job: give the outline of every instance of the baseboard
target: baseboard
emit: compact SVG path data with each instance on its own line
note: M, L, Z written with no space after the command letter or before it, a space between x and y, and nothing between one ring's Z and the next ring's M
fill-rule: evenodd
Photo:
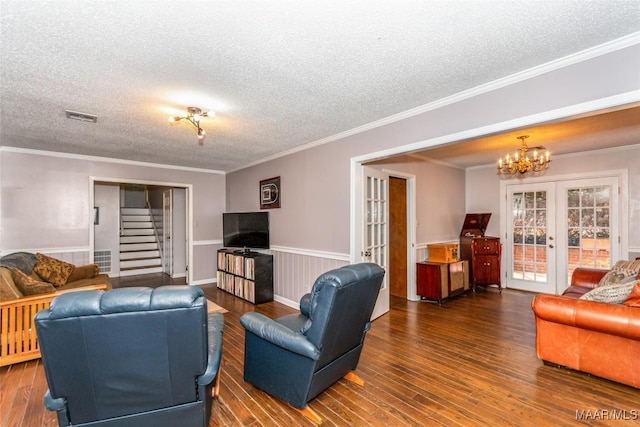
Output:
M274 295L274 301L278 302L282 304L298 310L300 309L300 307L299 303L297 303L289 299L284 298L277 295Z
M195 281L190 282L189 285L196 286L202 285L213 284L211 283L217 284L217 279L215 278L211 278L207 279L202 279Z

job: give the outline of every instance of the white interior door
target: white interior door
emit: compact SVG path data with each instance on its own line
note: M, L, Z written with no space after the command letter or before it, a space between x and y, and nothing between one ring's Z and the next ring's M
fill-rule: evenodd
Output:
M555 186L551 183L513 185L507 187L507 206L506 257L507 287L529 291L556 294L556 255Z
M361 256L363 262L374 262L386 270L388 266L388 242L389 226L388 221L389 213L388 200L389 182L388 175L378 170L363 166L363 177L362 181L363 189L363 212L362 249ZM372 317L374 319L389 311L389 295L388 276L386 273Z
M163 267L166 274L173 276L173 246L172 242L173 226L173 213L172 190L167 190L163 192Z

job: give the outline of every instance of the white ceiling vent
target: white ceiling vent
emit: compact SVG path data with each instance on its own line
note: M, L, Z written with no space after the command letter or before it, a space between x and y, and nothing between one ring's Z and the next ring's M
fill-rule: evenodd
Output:
M97 116L68 110L65 110L66 116L69 119L77 120L85 122L91 122L96 123L97 121Z

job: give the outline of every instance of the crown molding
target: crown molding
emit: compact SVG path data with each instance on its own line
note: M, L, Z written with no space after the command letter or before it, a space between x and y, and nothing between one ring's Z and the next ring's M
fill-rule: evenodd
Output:
M635 45L640 44L640 32L635 32L621 38L596 46L569 55L479 86L391 116L324 138L272 155L226 172L231 173L316 147L406 119L493 91L554 71L570 66L613 52Z
M4 152L37 155L69 159L118 164L145 167L176 170L201 173L220 174L225 176L226 172L218 170L180 166L145 162L122 159L76 154L50 151L33 149L7 146L1 146L0 152Z

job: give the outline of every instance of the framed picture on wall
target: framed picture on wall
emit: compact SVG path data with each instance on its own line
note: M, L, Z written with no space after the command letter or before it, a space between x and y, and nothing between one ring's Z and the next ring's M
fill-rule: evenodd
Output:
M281 194L280 177L279 176L260 181L260 209L266 209L281 208Z

